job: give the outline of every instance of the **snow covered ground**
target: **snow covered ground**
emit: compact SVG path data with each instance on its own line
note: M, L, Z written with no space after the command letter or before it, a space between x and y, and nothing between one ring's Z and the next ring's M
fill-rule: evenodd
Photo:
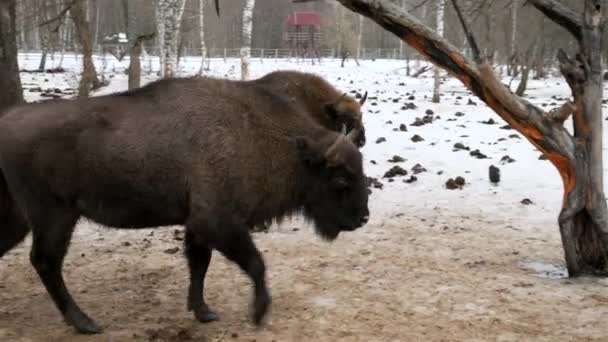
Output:
M293 69L320 74L344 92L369 92L364 114L368 143L363 149L366 173L383 184L382 189L374 189L370 199L371 219L366 227L341 237L329 247L296 220L254 237L269 264L269 281L274 292L273 317L268 327L259 332L249 326L245 314L249 294L235 266L215 257L210 270L207 295L225 320L213 325L199 326L184 309L186 273L183 257L170 255L168 247L179 246L173 230L109 231L84 221L78 229L66 265L66 278L91 314L109 327L104 340L178 340L184 334L211 340L306 341L427 341L507 341L604 340L608 335L603 318L608 314L608 281L594 279L566 280L557 220L563 190L560 177L549 161L539 159L540 153L516 131L502 128L507 124L454 79L445 78L440 105L431 103L432 80L430 72L418 78L406 77L403 60L364 60L359 68L351 61L342 69L339 60L323 60L321 64L271 59L252 61L251 75L256 78L276 69ZM27 263L28 241L8 257L8 268L0 271L0 310L0 338L79 340L64 326ZM60 94L77 88L79 59L69 54L63 64L69 72L53 74L21 73L27 101L40 100L40 90ZM546 109L559 106L570 90L561 78L529 81L528 100ZM105 94L126 89L128 58L120 63L110 56L95 61L111 84L96 93ZM240 76L238 60L213 59L207 75L236 79ZM193 75L199 70L199 60L187 58L180 63L179 76ZM147 58L143 63L145 83L156 79L157 61ZM35 54L20 55L21 69L36 69L39 59ZM461 175L467 182L462 189L448 190L445 182ZM489 182L488 169L492 164L500 168L501 182L496 185ZM387 178L383 175L396 164L409 172L406 176ZM417 163L427 171L415 174L416 181L408 182ZM418 126L411 124L427 115L433 122ZM488 157L481 160L469 153L475 150ZM406 160L396 163L387 161L396 155ZM27 328L15 328L16 322L27 322ZM454 149L458 142L470 150ZM416 143L411 139L416 135L425 139ZM22 287L24 292L14 293L6 293ZM57 62L57 56L47 67L52 68Z
M398 210L411 210L436 206L479 213L499 218L514 218L545 222L554 227L561 202L562 188L560 176L550 162L539 159L540 153L516 131L501 129L506 123L454 79L447 77L442 85L442 102L436 105L430 101L432 94L431 71L419 78L405 77L404 61L392 60L363 61L359 68L350 60L345 68L340 68L338 60L323 60L321 64L312 65L309 61L303 62L267 59L252 61L252 77L256 78L274 70L289 69L317 73L345 92L369 92L369 100L365 106L364 121L367 131L368 143L363 150L368 176L379 178L384 185L383 191L374 191L372 202L375 217ZM77 88L79 64L73 55L66 55L64 65L70 73L53 75L23 74L27 100L38 100L38 93L28 93L27 88L33 87L50 88ZM550 97L568 98L569 90L565 82L557 77L544 80L532 80L529 85L528 100L546 109L558 106L563 102ZM108 55L105 64L105 77L111 81L109 85L96 93L105 94L126 89L127 81L124 71L128 64L128 57L121 62ZM395 164L387 163L395 154L407 160L396 164L410 171L415 164L421 164L428 171L417 175L418 182L404 183L409 177L395 178L391 184L381 177ZM213 59L206 75L235 79L239 78L239 60ZM189 76L198 72L200 61L194 57L181 61L179 76ZM149 71L158 71L157 60L148 57L144 62L144 83L158 78ZM451 192L445 189L446 180L462 175L468 184L461 190ZM491 164L501 168L501 182L497 187L489 182L488 169ZM28 54L21 57L22 68L33 69L37 67L38 58L37 54ZM418 118L423 118L428 110L433 112L434 122L418 127L410 125ZM489 158L478 159L470 155L470 151L478 150ZM454 152L455 143L461 143L471 149ZM410 139L416 134L425 140L414 144ZM504 155L516 160L511 163L500 162ZM414 103L417 109L401 109L408 103ZM528 197L534 205L524 205L519 202ZM102 58L96 58L98 70L104 65ZM400 124L406 124L407 132L399 131ZM489 119L496 121L491 125L481 123ZM378 138L385 138L386 142L376 144ZM50 62L49 68L56 66L57 60Z

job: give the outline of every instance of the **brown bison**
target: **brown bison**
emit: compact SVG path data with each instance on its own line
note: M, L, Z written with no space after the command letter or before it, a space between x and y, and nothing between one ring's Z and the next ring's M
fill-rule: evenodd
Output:
M324 127L338 132L342 131L348 133L355 129L358 133L354 141L358 147L363 147L366 141L361 109L367 98L367 92L359 101L339 91L321 77L314 74L295 71L275 71L253 81L254 83L265 86L283 96L294 105L298 106L303 112Z
M368 196L361 154L352 140L359 134L355 128L347 136L327 129L303 113L301 108L280 94L256 83L194 78L157 81L137 90L86 99L54 100L15 107L0 118L0 257L24 239L30 230L34 233L30 258L45 287L66 321L82 333L100 333L98 325L80 309L64 284L62 266L77 219L85 217L106 226L132 229L173 225L186 225L185 252L190 272L188 307L201 323L216 320L217 316L206 304L203 293L205 276L213 248L238 265L251 279L254 285L253 318L256 325L262 322L271 300L266 286L264 261L251 238L249 228L265 221L300 213L313 222L316 232L325 239L335 239L341 231L353 231L369 221Z

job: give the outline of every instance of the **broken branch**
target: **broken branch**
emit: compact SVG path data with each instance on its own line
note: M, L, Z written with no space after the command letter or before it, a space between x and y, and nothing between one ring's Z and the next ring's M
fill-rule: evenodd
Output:
M566 101L563 105L558 108L554 109L547 113L546 117L551 120L552 120L561 124L571 115L576 111L576 107L574 103L570 101Z
M78 0L73 0L61 11L60 11L58 15L39 24L38 26L40 27L48 25L55 22L63 19L73 6Z

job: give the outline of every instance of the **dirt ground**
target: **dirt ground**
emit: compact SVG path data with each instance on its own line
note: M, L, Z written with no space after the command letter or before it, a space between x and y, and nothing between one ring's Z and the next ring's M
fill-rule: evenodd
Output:
M207 301L221 316L221 322L204 325L196 322L186 309L187 271L179 238L181 227L139 231L110 230L84 222L80 223L65 265L66 282L83 309L105 328L102 335L80 336L64 324L29 263L29 240L0 260L0 341L365 341L608 341L608 283L607 279L568 279L551 274L545 275L526 267L531 262L562 265L563 261L556 223L546 222L537 226L433 209L424 209L417 212L374 220L360 231L342 235L336 242L329 244L315 237L310 228L297 221L285 223L268 234L256 234L256 240L265 257L273 302L271 314L265 326L258 330L250 323L248 305L251 293L247 279L220 255L214 255L207 280Z

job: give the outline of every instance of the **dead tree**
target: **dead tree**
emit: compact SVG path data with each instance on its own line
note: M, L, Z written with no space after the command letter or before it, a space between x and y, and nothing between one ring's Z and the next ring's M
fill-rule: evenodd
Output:
M17 56L16 27L16 8L14 0L2 0L0 3L0 113L5 109L13 105L23 101L22 90L21 86Z
M557 110L546 112L509 91L497 77L487 59L477 58L473 61L469 60L452 45L422 24L392 1L382 0L337 0L354 11L371 18L384 28L399 37L438 66L448 71L513 127L522 134L552 162L562 177L564 188L563 206L559 218L559 224L569 276L608 274L608 212L603 189L602 124L601 108L602 90L601 42L603 27L602 7L605 1L597 0L585 0L583 15L576 13L556 0L527 0L551 20L563 27L575 37L580 47L580 51L573 59L561 51L559 55L560 68L572 91L574 101L565 103ZM574 136L564 126L564 121L573 114Z

